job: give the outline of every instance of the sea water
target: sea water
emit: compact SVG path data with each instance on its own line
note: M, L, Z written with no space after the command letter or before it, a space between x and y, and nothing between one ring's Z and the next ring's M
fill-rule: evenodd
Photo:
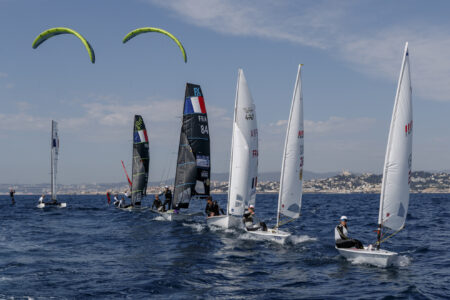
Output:
M362 262L347 262L334 248L334 228L342 214L348 216L349 234L367 244L376 241L376 225L378 214L379 194L307 194L303 196L302 217L282 228L293 234L284 244L261 240L238 230L208 229L204 217L196 217L193 221L169 222L149 211L125 211L107 205L105 196L60 196L59 201L67 202L68 208L36 209L38 196L16 196L16 205L11 205L8 196L0 196L0 298L72 298L113 299L118 298L141 299L194 299L213 298L278 299L356 299L360 298L381 299L388 298L427 299L444 298L450 296L450 195L412 194L405 230L383 244L383 248L401 253L398 260L393 267L379 268ZM256 214L270 226L275 224L276 217L277 195L263 194L257 196ZM196 200L191 206L192 211L203 211L205 203ZM213 195L222 207L226 208L226 195ZM150 205L150 199L143 204Z

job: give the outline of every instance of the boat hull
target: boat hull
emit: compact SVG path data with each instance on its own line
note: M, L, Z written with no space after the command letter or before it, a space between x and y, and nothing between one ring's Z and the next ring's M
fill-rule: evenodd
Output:
M193 219L193 218L197 216L202 215L202 213L192 213L188 214L179 212L176 212L172 210L167 211L163 212L155 210L150 210L153 212L158 214L168 221L189 221Z
M269 229L266 231L258 230L254 231L250 231L246 230L249 234L255 235L264 239L265 240L274 241L282 243L284 243L286 240L291 234L291 233L283 231L276 229Z
M348 260L362 263L366 263L377 266L386 267L392 265L394 260L398 255L397 253L385 250L369 249L369 247L364 247L364 249L348 248L336 248L339 253L343 256Z
M241 219L235 216L229 215L222 215L218 216L208 217L206 220L208 227L217 227L225 229L233 228L237 228L242 226L242 223Z
M48 203L39 203L37 206L37 208L63 208L67 207L67 204L65 203L50 204Z

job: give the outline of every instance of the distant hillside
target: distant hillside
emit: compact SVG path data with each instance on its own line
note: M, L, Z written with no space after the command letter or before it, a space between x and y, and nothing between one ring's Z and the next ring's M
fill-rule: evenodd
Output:
M304 171L304 180L318 179L329 178L327 177L332 177L340 173L341 172L333 172L319 173L308 171ZM258 176L258 181L279 181L280 179L280 172L266 172L264 173L260 173ZM212 182L213 181L228 181L229 176L228 173L213 173L211 177Z

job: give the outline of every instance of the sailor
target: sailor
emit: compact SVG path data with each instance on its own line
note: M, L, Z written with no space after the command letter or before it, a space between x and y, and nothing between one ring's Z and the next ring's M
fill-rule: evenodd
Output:
M128 198L131 198L131 194L130 190L126 190L124 193L124 196Z
M166 184L165 189L160 195L164 194L165 200L163 205L165 211L166 203L167 205L167 210L170 210L172 205L172 195L171 191L167 185Z
M152 209L154 209L154 208L158 211L164 211L164 206L159 198L159 195L157 194L155 194L155 198L152 205Z
M10 190L10 195L13 206L15 204L14 193L15 195L15 191L12 187Z
M44 202L45 194L41 194L43 195L39 198L38 202L39 200L39 204L45 203Z
M125 202L124 196L123 195L119 202L118 206L119 208L123 208L126 207Z
M207 217L218 216L220 215L219 209L220 210L218 203L215 201L213 201L211 196L208 196L207 200L207 204L205 208L205 212L207 216ZM223 214L223 211L222 212Z
M118 200L118 195L116 192L114 196L114 200L113 204L116 206L118 206L120 202L119 198Z
M335 229L335 237L336 247L339 248L351 248L364 249L363 245L360 241L355 239L351 239L348 235L348 231L347 222L348 220L346 216L341 216L340 220L340 224L337 225Z
M246 211L244 212L243 219L244 224L248 232L249 231L256 231L258 230L267 231L267 227L265 223L263 222L257 222L257 218L256 218L254 210L255 210L254 205L250 205Z

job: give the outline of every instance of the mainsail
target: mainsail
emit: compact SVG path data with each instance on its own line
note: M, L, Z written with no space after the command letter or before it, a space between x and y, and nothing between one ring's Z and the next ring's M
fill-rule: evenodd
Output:
M148 181L149 163L149 142L147 133L145 125L142 116L136 114L134 119L133 134L133 151L132 170L131 199L133 205L141 203L142 199L146 194L147 185Z
M52 120L51 142L51 199L55 201L56 201L57 197L56 183L57 165L58 156L59 148L59 142L58 131L57 127L58 123Z
M412 131L413 127L412 114L412 107L409 57L408 48L408 43L406 43L401 68L393 111L385 159L380 199L379 223L380 227L385 227L395 231L401 230L404 226L408 208L409 200L409 193L411 177L412 153Z
M210 192L210 141L207 114L203 94L200 86L188 83L186 85L182 124L180 137L174 188L173 207L184 208L188 208L190 199L194 196L207 196Z
M244 212L245 205L255 204L258 166L258 135L255 106L246 81L243 71L239 68L236 92L231 154L227 213L236 216L241 217Z
M282 161L282 165L280 181L280 187L278 203L277 227L281 225L280 220L283 216L292 219L300 217L300 212L302 197L303 171L304 157L304 137L303 114L303 104L301 80L301 65L299 65L293 96L287 128L284 151Z

